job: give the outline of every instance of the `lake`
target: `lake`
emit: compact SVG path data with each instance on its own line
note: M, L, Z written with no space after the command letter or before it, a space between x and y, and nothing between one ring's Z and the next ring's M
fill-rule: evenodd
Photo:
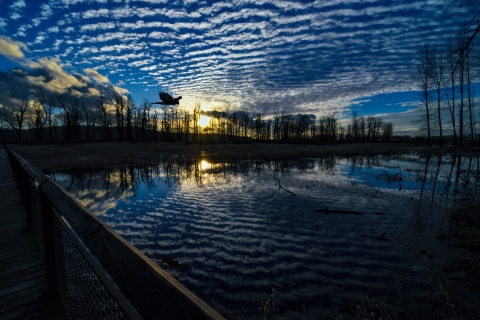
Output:
M54 172L49 176L75 197L87 208L196 294L227 318L344 319L371 309L377 313L394 311L402 318L439 318L451 311L451 305L438 303L444 299L441 289L449 290L446 281L450 275L441 273L452 259L470 259L469 253L450 249L443 240L452 231L449 215L457 200L463 198L465 189L477 196L479 158L406 155L398 156L379 156L334 157L288 161L253 161L210 163L205 160L192 161L180 156L168 161L159 161L157 165L102 168L70 173ZM163 263L169 259L178 261L179 265L174 266ZM454 293L458 296L467 295L463 289ZM462 307L456 306L459 313Z

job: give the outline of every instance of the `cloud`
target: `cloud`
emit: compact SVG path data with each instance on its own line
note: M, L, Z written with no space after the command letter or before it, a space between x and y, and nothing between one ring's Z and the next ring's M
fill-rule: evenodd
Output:
M2 36L0 36L0 54L5 55L8 59L12 60L19 59L24 57L22 50L27 51L28 49L26 45L24 43L17 41L12 40L10 37Z
M0 18L0 30L5 29L5 28L7 25L7 20L4 18Z
M108 99L117 93L124 93L128 92L127 90L110 84L106 86L79 74L69 73L61 68L59 60L51 60L42 58L36 62L30 61L28 68L20 67L15 68L9 71L0 71L0 90L3 94L0 97L0 104L5 105L10 105L23 98L30 98L34 99L35 92L39 87L45 90L46 95L52 97L62 95L65 99L65 101L70 102L76 99L80 99L87 105L95 105L95 100L101 93Z
M87 68L88 69L84 69L85 74L89 76L95 80L99 82L105 83L109 83L110 81L107 77L100 75L97 71L93 69Z
M64 71L59 65L59 60L52 60L41 58L36 62L32 62L28 65L34 70L38 70L38 76L32 75L26 76L26 79L35 86L40 86L52 92L63 94L70 88L74 87L79 88L87 86L84 82L77 77Z
M49 28L48 27L47 32L55 33L58 33L59 31L59 30L58 26L53 26Z
M19 19L20 18L24 16L22 15L17 12L11 12L10 15L10 19L15 20Z
M14 10L21 10L21 9L26 7L25 0L17 0L8 7Z
M111 22L105 22L107 23L101 22L100 23L92 24L81 25L80 29L82 32L89 31L95 31L102 30L113 29L116 27L115 23Z

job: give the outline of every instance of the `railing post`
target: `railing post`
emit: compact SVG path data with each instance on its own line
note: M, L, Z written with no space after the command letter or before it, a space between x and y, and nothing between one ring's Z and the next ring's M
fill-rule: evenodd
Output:
M41 208L41 213L43 237L44 251L44 257L45 271L47 286L47 293L52 297L56 297L59 295L58 288L57 271L56 267L55 254L54 233L53 218L53 214L51 210L52 205L50 199L45 194L40 185L38 189L39 192Z
M33 228L33 223L32 204L31 195L30 184L30 180L29 175L25 173L23 168L22 167L23 175L24 197L25 210L26 216L26 221L27 229L32 230Z
M17 159L17 166L16 164L18 175L16 178L17 182L17 185L20 191L20 199L21 203L24 203L25 201L25 196L26 188L30 185L26 184L25 183L25 177L26 175L21 164L19 163Z

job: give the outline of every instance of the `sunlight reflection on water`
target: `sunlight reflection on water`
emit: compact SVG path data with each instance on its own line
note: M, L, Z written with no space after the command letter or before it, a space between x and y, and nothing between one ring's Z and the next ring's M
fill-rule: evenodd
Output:
M186 272L161 263L163 268L225 316L242 318L258 316L260 302L275 289L275 309L285 318L326 318L334 313L348 310L366 295L387 297L387 303L393 303L398 293L394 287L401 285L402 277L398 275L406 269L412 281L405 290L413 297L419 295L424 284L421 274L427 267L417 260L414 265L406 253L405 234L420 218L435 211L437 218L428 222L436 227L443 216L441 204L449 204L462 175L479 163L459 160L451 157L398 156L394 157L372 156L370 157L309 159L293 161L256 161L228 163L209 163L205 161L160 163L156 166L124 167L72 173L56 173L51 176L89 209L157 263L166 255L188 267ZM378 236L386 231L387 242L361 235ZM400 311L410 312L416 308L405 304ZM358 212L363 214L339 214L334 212ZM333 213L314 212L327 208Z

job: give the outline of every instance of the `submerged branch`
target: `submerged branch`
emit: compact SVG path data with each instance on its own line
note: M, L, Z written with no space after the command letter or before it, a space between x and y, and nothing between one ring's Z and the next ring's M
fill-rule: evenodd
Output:
M178 260L174 260L169 257L170 256L166 256L161 258L161 261L156 260L155 262L169 265L183 271L187 271L188 270L187 266L184 265L179 263Z
M384 215L384 213L378 212L364 212L348 210L329 210L327 207L326 209L322 209L312 210L315 212L320 212L324 213L328 215L330 213L343 214L362 215L367 214L380 215Z
M384 232L379 236L372 236L364 234L362 234L362 236L371 238L382 241L394 241L385 237L386 232Z
M275 177L274 175L270 174L278 183L278 187L275 191L271 196L270 198L272 198L275 193L280 189L281 189L289 193L293 196L296 196L296 194L289 190L284 188L281 184L280 180Z

